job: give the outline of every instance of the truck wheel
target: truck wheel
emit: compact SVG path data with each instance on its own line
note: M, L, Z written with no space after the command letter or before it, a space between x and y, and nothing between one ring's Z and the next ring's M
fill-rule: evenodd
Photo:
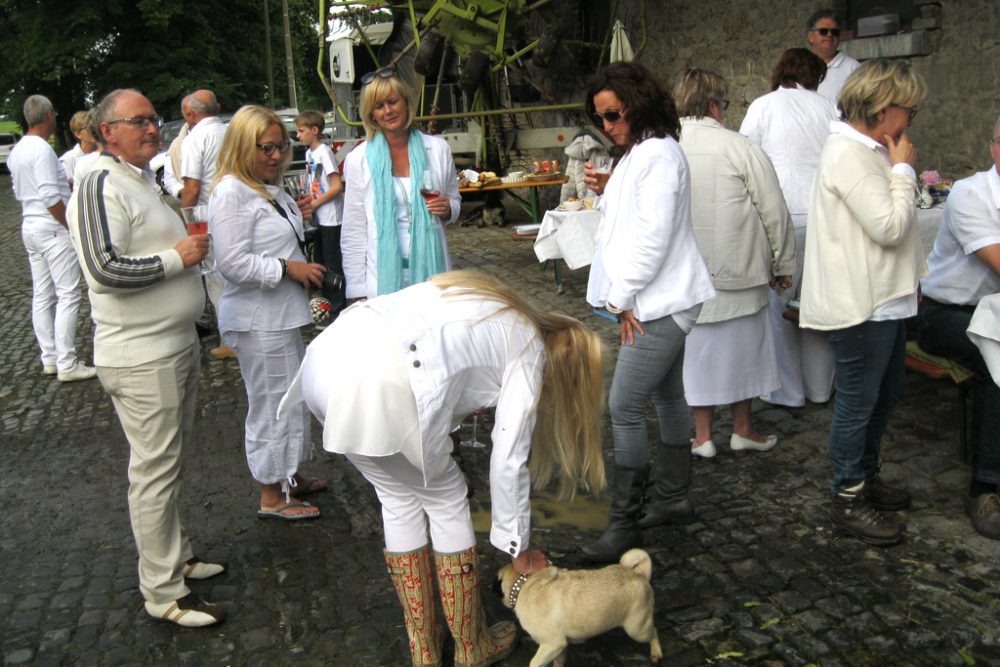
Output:
M466 60L463 66L461 76L459 80L459 85L466 94L471 95L479 88L489 68L490 63L489 56L482 52L474 52Z
M436 77L438 72L441 58L443 54L443 37L438 33L430 33L423 37L415 56L414 64L414 68L416 72L426 77Z

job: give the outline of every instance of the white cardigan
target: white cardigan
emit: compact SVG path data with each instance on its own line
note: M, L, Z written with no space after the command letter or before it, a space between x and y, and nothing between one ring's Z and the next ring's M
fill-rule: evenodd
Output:
M601 204L604 215L598 231L595 256L588 285L587 302L600 308L609 303L619 308L631 309L639 321L651 321L685 310L716 296L711 279L694 237L691 219L690 176L685 156L674 138L647 138L635 145L621 160L607 182Z
M801 296L800 327L822 330L842 329L867 321L880 306L916 292L919 278L926 274L926 263L916 219L916 178L908 164L891 168L886 149L871 140L864 142L853 135L863 136L839 120L831 125L831 133L824 146L810 201Z
M371 185L371 175L365 154L366 142L360 142L348 155L344 164L345 191L341 243L347 298L370 297L377 296L377 228L374 211L374 191ZM448 197L451 203L451 215L443 224L451 224L459 215L461 200L458 190L458 180L450 146L442 139L421 133L427 158L428 167L442 195ZM443 226L440 230L442 245L445 249L446 271L450 268Z

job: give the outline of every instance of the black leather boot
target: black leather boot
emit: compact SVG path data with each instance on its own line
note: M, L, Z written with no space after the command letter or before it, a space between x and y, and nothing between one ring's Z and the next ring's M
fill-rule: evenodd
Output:
M695 509L688 496L690 483L691 461L690 444L685 442L679 445L664 445L654 465L652 478L644 506L637 525L642 529L650 528L670 523L680 524L689 523L695 519Z
M643 498L643 493L648 476L648 468L634 469L615 465L614 493L609 511L609 523L601 537L595 542L581 549L584 560L594 563L616 563L622 554L629 549L642 546L642 538L637 521Z

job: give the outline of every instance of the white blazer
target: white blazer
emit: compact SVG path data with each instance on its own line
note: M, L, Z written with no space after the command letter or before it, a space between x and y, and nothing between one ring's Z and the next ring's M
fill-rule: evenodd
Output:
M344 164L345 194L341 241L347 298L367 297L371 298L377 295L377 229L374 212L375 200L374 190L371 186L371 175L365 152L366 142L360 142L348 155ZM451 215L443 224L450 224L458 217L461 201L458 191L458 180L450 146L443 139L420 133L426 153L428 167L442 195L449 197L451 204ZM446 270L451 270L443 226L440 230L442 246L445 250Z

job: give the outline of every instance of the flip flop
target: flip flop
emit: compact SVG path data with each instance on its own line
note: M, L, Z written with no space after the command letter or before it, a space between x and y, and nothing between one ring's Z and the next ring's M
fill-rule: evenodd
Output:
M328 487L326 480L323 479L302 477L303 482L289 490L290 497L299 498L315 493L326 491Z
M298 509L302 507L313 507L309 502L291 502L277 508L265 510L260 508L257 514L259 519L275 519L285 521L298 521L319 518L320 513L317 507L317 512L301 514L291 514L290 511Z

